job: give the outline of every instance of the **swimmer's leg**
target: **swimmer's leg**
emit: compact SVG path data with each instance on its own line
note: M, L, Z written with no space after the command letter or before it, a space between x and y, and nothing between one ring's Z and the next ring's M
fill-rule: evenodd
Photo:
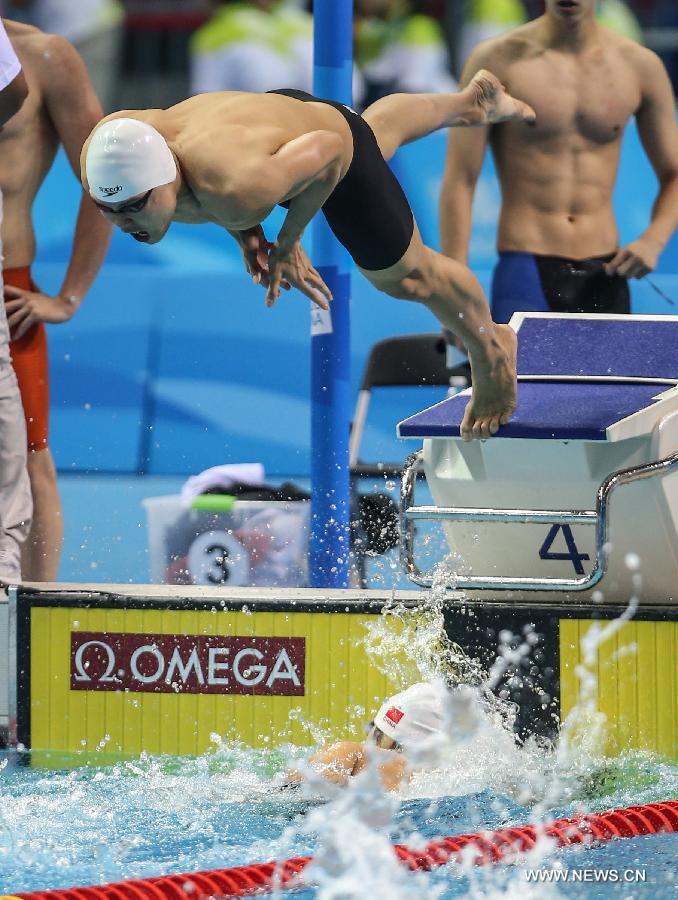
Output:
M508 120L534 121L535 115L531 107L507 94L497 77L485 70L480 70L466 87L457 93L427 94L392 94L377 101L365 110L362 115L372 129L385 159L389 160L399 147L442 128L457 126L480 126Z
M473 390L461 426L462 437L466 440L489 437L508 421L516 406L516 363L517 341L515 333L506 325L497 325L492 321L487 300L477 279L467 267L424 246L415 222L413 237L407 251L395 265L383 270L360 270L376 288L394 297L422 303L430 309L444 327L459 337L467 349L472 370Z
M22 550L22 574L25 581L56 581L63 539L63 519L55 466L49 447L28 452L27 465L33 499L33 519L30 532Z

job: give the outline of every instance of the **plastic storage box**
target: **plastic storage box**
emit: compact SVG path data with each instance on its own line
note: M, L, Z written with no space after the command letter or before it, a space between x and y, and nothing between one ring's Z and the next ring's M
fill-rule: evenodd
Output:
M307 566L310 502L239 501L221 495L201 495L189 507L178 495L147 498L143 502L147 515L151 582L163 584L201 584L205 585L301 587L308 584Z

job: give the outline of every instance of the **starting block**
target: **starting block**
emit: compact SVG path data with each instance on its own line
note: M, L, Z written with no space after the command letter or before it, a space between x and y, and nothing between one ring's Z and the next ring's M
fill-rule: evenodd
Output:
M416 521L442 521L450 548L460 561L451 588L470 590L502 590L570 593L578 597L597 588L609 600L622 601L635 595L650 603L678 603L678 316L618 316L517 313L509 323L518 335L518 407L511 421L488 441L461 442L459 427L470 391L459 393L399 423L398 437L423 440L423 448L407 458L401 492L401 558L408 575L420 586L430 586L433 578L419 569L415 556ZM414 499L417 470L421 462L436 506L415 506Z

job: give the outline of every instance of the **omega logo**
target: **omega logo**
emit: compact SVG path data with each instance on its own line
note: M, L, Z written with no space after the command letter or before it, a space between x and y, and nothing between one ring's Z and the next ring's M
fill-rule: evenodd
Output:
M253 637L234 637L230 636L71 632L71 690L126 691L181 693L214 693L304 695L305 679L305 638Z

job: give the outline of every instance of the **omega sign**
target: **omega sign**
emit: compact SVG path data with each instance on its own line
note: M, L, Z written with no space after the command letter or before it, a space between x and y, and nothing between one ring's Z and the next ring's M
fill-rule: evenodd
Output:
M211 694L304 695L305 663L305 637L233 637L197 635L139 634L93 632L71 632L71 690Z

